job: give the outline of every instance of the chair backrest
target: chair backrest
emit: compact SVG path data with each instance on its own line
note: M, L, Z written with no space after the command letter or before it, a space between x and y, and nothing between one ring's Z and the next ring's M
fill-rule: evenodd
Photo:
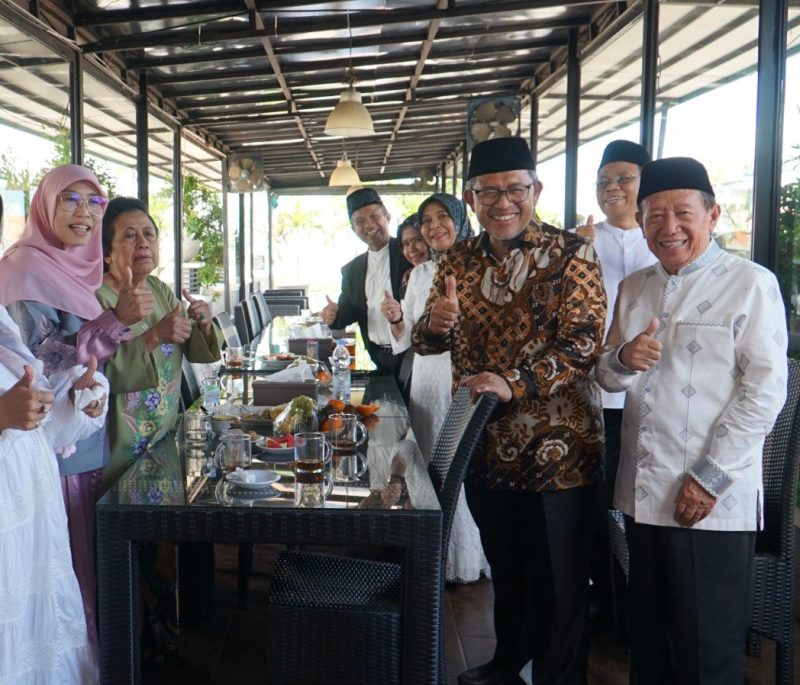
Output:
M273 297L306 297L306 292L305 288L288 288L284 289L278 288L273 289L265 289L261 291L265 298L269 299Z
M299 304L278 304L270 302L269 305L269 309L273 317L282 316L299 316L302 308Z
M462 387L457 390L440 430L429 462L428 469L443 512L443 548L442 563L446 562L449 538L456 506L471 458L481 439L488 421L498 402L497 396L492 393L483 393L474 405L471 400L469 388Z
M793 556L794 534L794 516L798 475L800 468L800 361L788 359L787 400L764 444L763 456L764 509L765 529L757 534L756 550L760 553L766 553L788 559Z
M189 408L200 395L200 389L198 380L191 363L190 363L185 356L182 358L181 381L181 399L184 411Z
M303 296L283 296L279 297L273 296L265 296L266 301L271 310L273 309L273 305L297 305L301 309L309 309L308 298Z
M257 342L261 333L262 327L255 302L250 296L240 302L244 316L245 324L246 324L251 344Z
M412 379L412 372L415 353L413 349L410 348L405 351L398 374L398 383L404 397L408 400L410 392L410 387Z
M272 317L268 305L261 291L257 290L251 296L256 308L257 313L263 330L271 321Z
M247 347L251 342L251 337L245 316L244 309L241 303L234 305L234 321L237 333L242 345Z
M232 321L229 314L225 311L221 311L214 315L213 319L222 333L224 338L226 347L242 347L242 342L238 334L237 330Z

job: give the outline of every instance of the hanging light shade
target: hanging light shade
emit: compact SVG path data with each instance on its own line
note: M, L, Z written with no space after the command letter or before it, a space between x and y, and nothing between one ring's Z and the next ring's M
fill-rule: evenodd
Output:
M374 133L373 123L369 112L363 103L361 94L355 88L351 82L347 89L342 92L340 100L329 116L324 131L325 135L348 137L364 136Z
M345 186L360 185L360 179L356 170L352 165L350 160L345 157L337 161L337 166L331 175L329 181L329 186Z

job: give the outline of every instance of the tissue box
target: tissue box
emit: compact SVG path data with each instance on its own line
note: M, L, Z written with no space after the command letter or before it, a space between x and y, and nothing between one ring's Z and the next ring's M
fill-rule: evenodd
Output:
M254 380L252 386L253 404L272 406L289 402L296 397L304 395L316 400L318 399L318 381L314 380L286 382L271 382L264 380Z
M317 361L327 361L332 354L337 342L331 338L318 338L318 343L319 353L317 357ZM313 338L297 338L288 340L288 351L293 354L298 355L307 355L307 344L309 340L316 340Z

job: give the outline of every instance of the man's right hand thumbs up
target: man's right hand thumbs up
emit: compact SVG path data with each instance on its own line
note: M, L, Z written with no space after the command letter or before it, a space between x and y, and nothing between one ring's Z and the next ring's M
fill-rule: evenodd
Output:
M322 318L324 323L330 326L335 320L338 313L338 304L332 300L329 296L326 295L327 304L325 306L322 310Z
M382 313L389 323L400 323L402 320L402 310L400 302L393 297L391 291L385 289L384 294L384 298L381 303L380 308Z
M619 354L620 361L629 369L633 371L646 371L660 361L662 345L663 344L654 337L660 326L659 318L653 318L646 329L631 341L623 346Z
M595 233L593 216L591 213L587 218L586 224L578 226L575 230L576 234L587 239L592 242L594 241L595 237Z
M457 293L457 283L454 276L450 276L446 278L445 287L445 295L438 298L434 303L431 309L429 321L429 328L431 332L437 335L443 335L450 332L454 329L459 317L460 311Z
M122 323L129 326L150 316L154 310L154 298L150 289L140 282L134 283L133 273L130 267L126 267L125 277L120 284L117 303L114 309L117 319Z
M38 426L50 410L55 399L51 392L31 389L34 379L34 369L28 365L24 365L22 377L4 393L0 397L0 429L4 430L10 428L22 430L32 430Z

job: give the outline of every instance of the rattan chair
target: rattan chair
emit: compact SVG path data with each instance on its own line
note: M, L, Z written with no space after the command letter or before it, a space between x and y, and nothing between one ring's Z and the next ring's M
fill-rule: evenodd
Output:
M298 304L278 304L270 302L268 303L269 309L273 317L282 316L299 316L301 312L301 306Z
M763 455L764 505L765 529L757 534L753 576L754 599L747 652L754 656L761 652L758 636L766 637L776 642L776 684L791 685L795 682L793 678L793 633L794 517L798 474L800 464L800 361L789 360L789 375L786 402L765 442Z
M401 679L402 630L402 592L413 592L414 588L402 588L402 565L392 563L295 551L283 551L278 557L268 598L267 613L268 682L274 685L329 684L365 685L398 684ZM455 507L469 463L497 401L496 395L484 395L472 406L467 388L461 388L457 393L446 416L431 458L429 470L443 513L442 560L440 593L444 592L444 568ZM442 615L431 635L439 641L440 681L444 682Z
M262 329L266 327L272 321L272 315L262 292L258 290L251 294L256 310Z
M198 380L191 363L184 357L182 358L181 379L181 398L182 410L186 411L200 395L200 389Z
M410 395L410 388L412 380L413 363L415 354L414 350L409 348L409 349L405 351L398 374L398 384L405 400L408 402Z
M222 333L226 347L242 347L242 342L236 328L227 312L223 311L213 316L214 321Z

